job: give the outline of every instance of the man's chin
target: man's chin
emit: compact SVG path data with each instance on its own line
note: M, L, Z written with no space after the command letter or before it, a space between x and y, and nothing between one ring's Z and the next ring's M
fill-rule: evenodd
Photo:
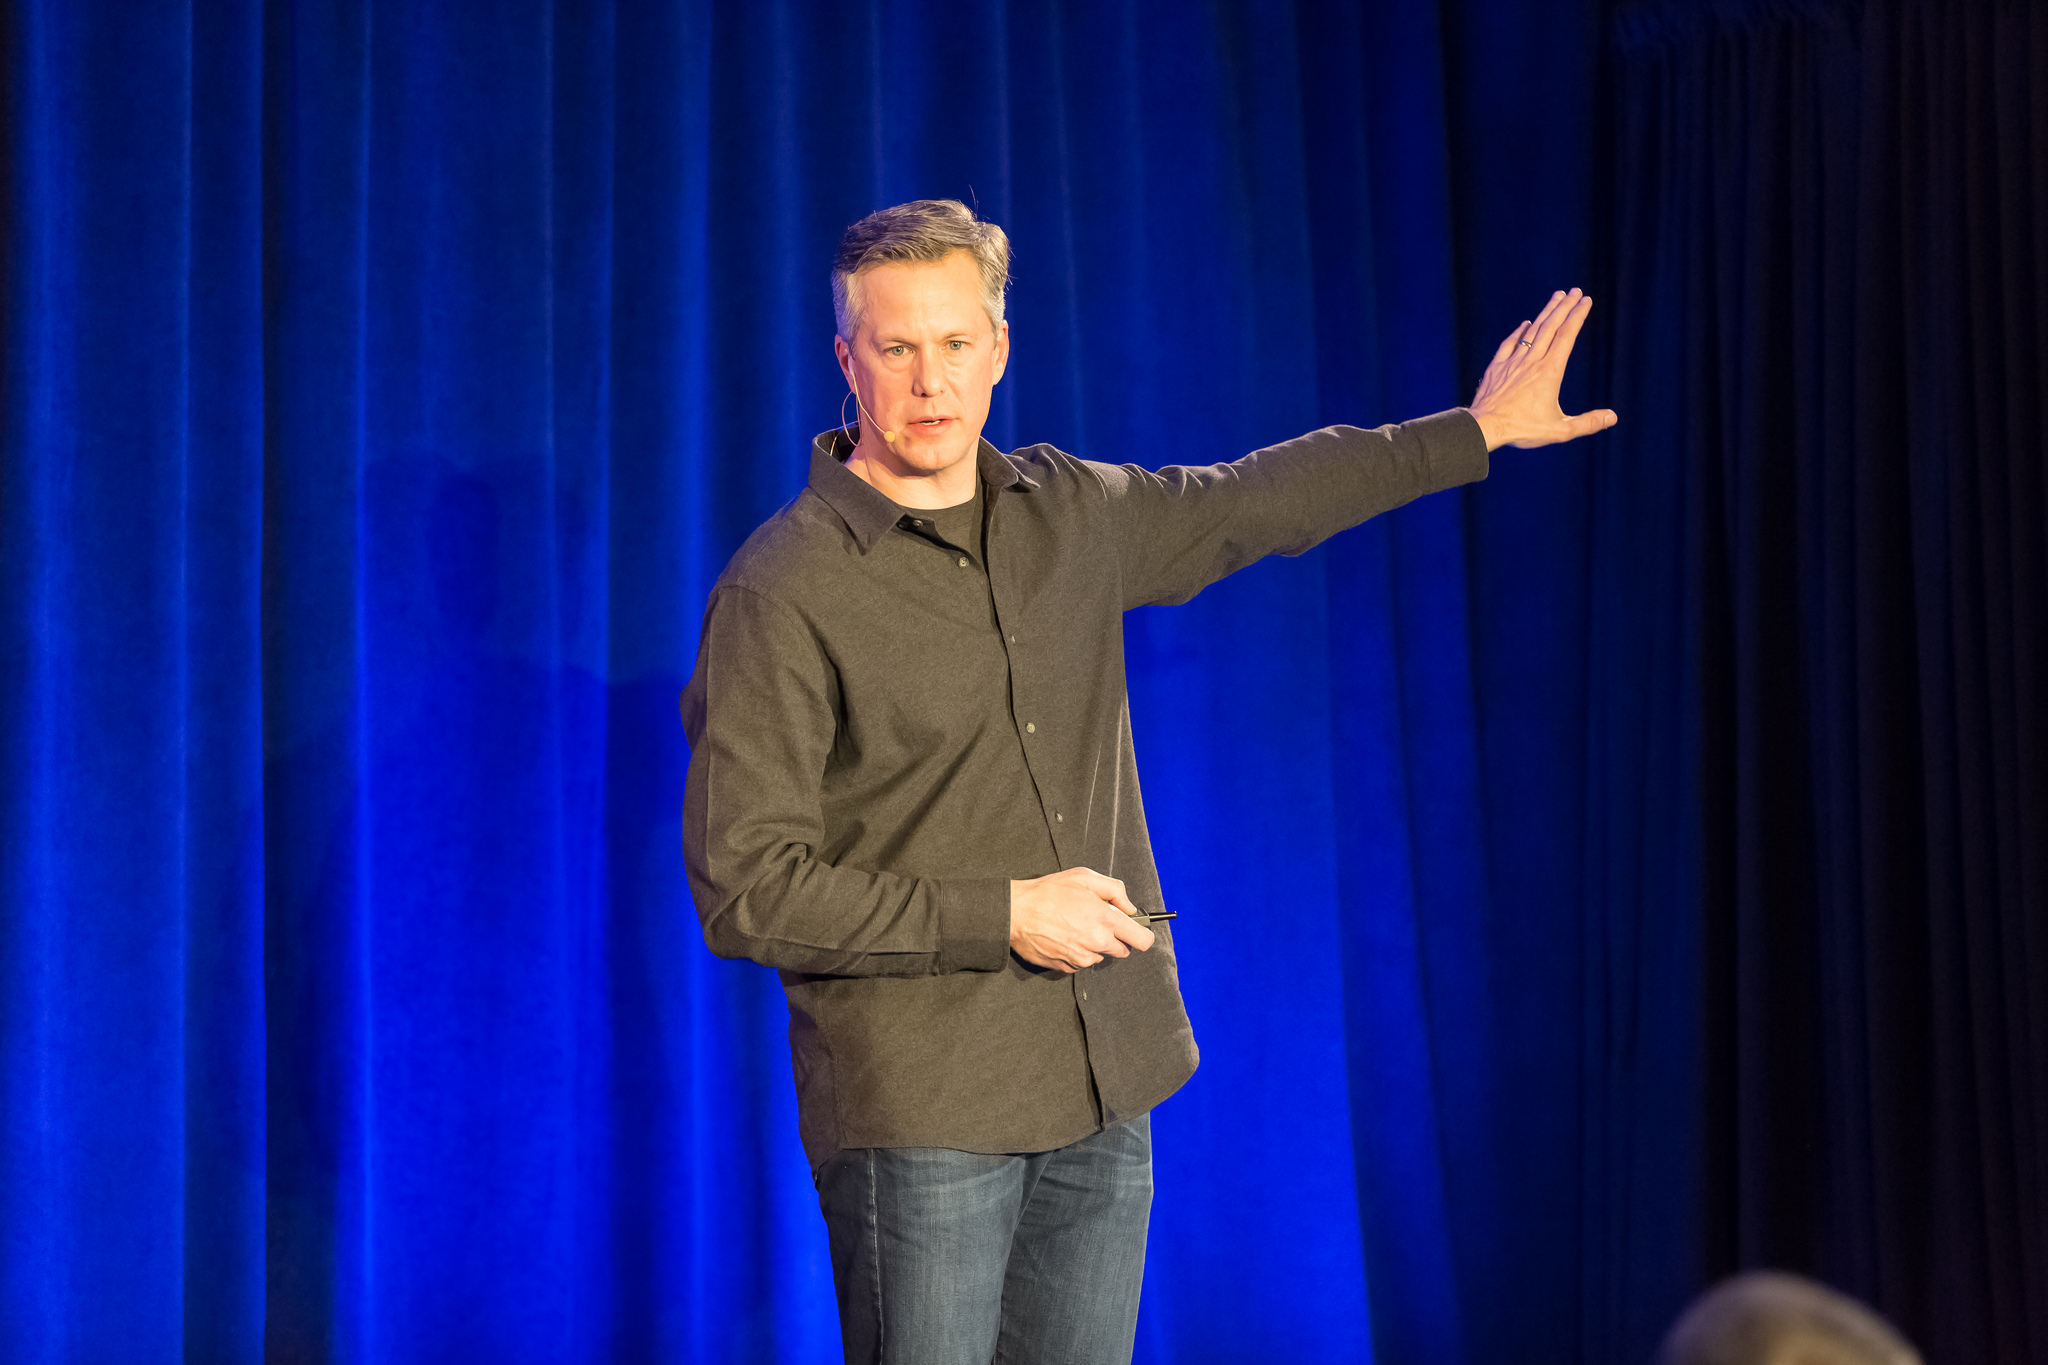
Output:
M913 429L898 436L897 449L905 462L926 473L937 473L975 455L978 444L979 431L966 432L956 427L930 435L922 435Z

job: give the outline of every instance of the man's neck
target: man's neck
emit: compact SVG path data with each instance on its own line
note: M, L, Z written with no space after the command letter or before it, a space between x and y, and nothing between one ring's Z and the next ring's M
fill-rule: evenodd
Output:
M901 506L923 509L941 509L967 503L975 496L978 473L978 440L963 457L940 469L928 471L907 466L887 453L870 449L881 442L864 430L862 439L846 461L847 469Z

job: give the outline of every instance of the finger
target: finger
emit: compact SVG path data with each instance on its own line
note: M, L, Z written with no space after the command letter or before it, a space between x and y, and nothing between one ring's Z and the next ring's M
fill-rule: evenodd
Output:
M1532 448L1567 442L1602 431L1615 424L1618 419L1613 411L1603 409L1568 417L1562 417L1539 437L1516 443L1526 448Z
M1554 291L1541 309L1525 334L1525 338L1540 348L1541 343L1538 335L1560 308L1568 305L1569 297L1566 291Z
M1544 316L1538 320L1533 348L1538 356L1547 355L1558 329L1582 299L1581 291L1574 288L1547 307Z
M1512 332L1506 337L1497 349L1492 364L1498 364L1508 357L1529 330L1531 323L1525 320Z
M1142 952L1150 949L1156 941L1156 936L1150 928L1133 920L1127 919L1112 926L1112 931L1119 939ZM1127 950L1122 955L1129 954Z
M1127 916L1134 916L1142 913L1129 898L1122 882L1112 878L1102 878L1096 888L1097 894L1107 901L1113 904Z
M1537 356L1549 356L1551 344L1556 344L1556 335L1577 308L1582 295L1574 289L1555 306L1548 310L1549 315L1536 324L1536 335L1533 339Z
M1610 428L1618 422L1618 415L1612 410L1600 409L1564 419L1564 426L1568 434L1561 439L1572 440Z
M1568 360L1577 338L1589 314L1592 302L1590 297L1582 296L1572 308L1563 317L1546 353L1561 369Z

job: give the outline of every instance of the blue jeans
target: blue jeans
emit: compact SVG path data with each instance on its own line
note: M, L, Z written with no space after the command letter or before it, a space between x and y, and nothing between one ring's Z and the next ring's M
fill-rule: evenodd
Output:
M930 1148L845 1149L826 1161L817 1178L827 1226L848 1365L1127 1365L1133 1349L1152 1189L1149 1117L1143 1115L1059 1149L1042 1153L989 1155Z

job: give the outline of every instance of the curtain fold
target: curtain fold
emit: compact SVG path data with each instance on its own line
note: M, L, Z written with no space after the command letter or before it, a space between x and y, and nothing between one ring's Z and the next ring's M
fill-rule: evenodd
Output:
M1935 1360L2024 1360L2048 1351L2048 1271L2041 1218L2048 1060L2041 929L2044 780L2042 627L2048 609L2040 416L2048 299L2043 283L2048 23L2028 5L1869 3L1737 6L1720 22L1671 23L1671 7L1621 17L1616 70L1617 266L1634 301L1618 341L1617 401L1661 413L1688 466L1701 603L1703 1147L1706 1266L1798 1268L1874 1301Z
M258 591L263 408L259 277L244 266L261 255L259 26L248 7L228 5L197 18L174 9L130 14L101 6L13 9L6 16L5 362L0 391L0 559L5 566L0 707L0 1225L0 1353L21 1360L229 1356L262 1320L262 773ZM151 1324L141 1352L130 1353L126 1324Z

